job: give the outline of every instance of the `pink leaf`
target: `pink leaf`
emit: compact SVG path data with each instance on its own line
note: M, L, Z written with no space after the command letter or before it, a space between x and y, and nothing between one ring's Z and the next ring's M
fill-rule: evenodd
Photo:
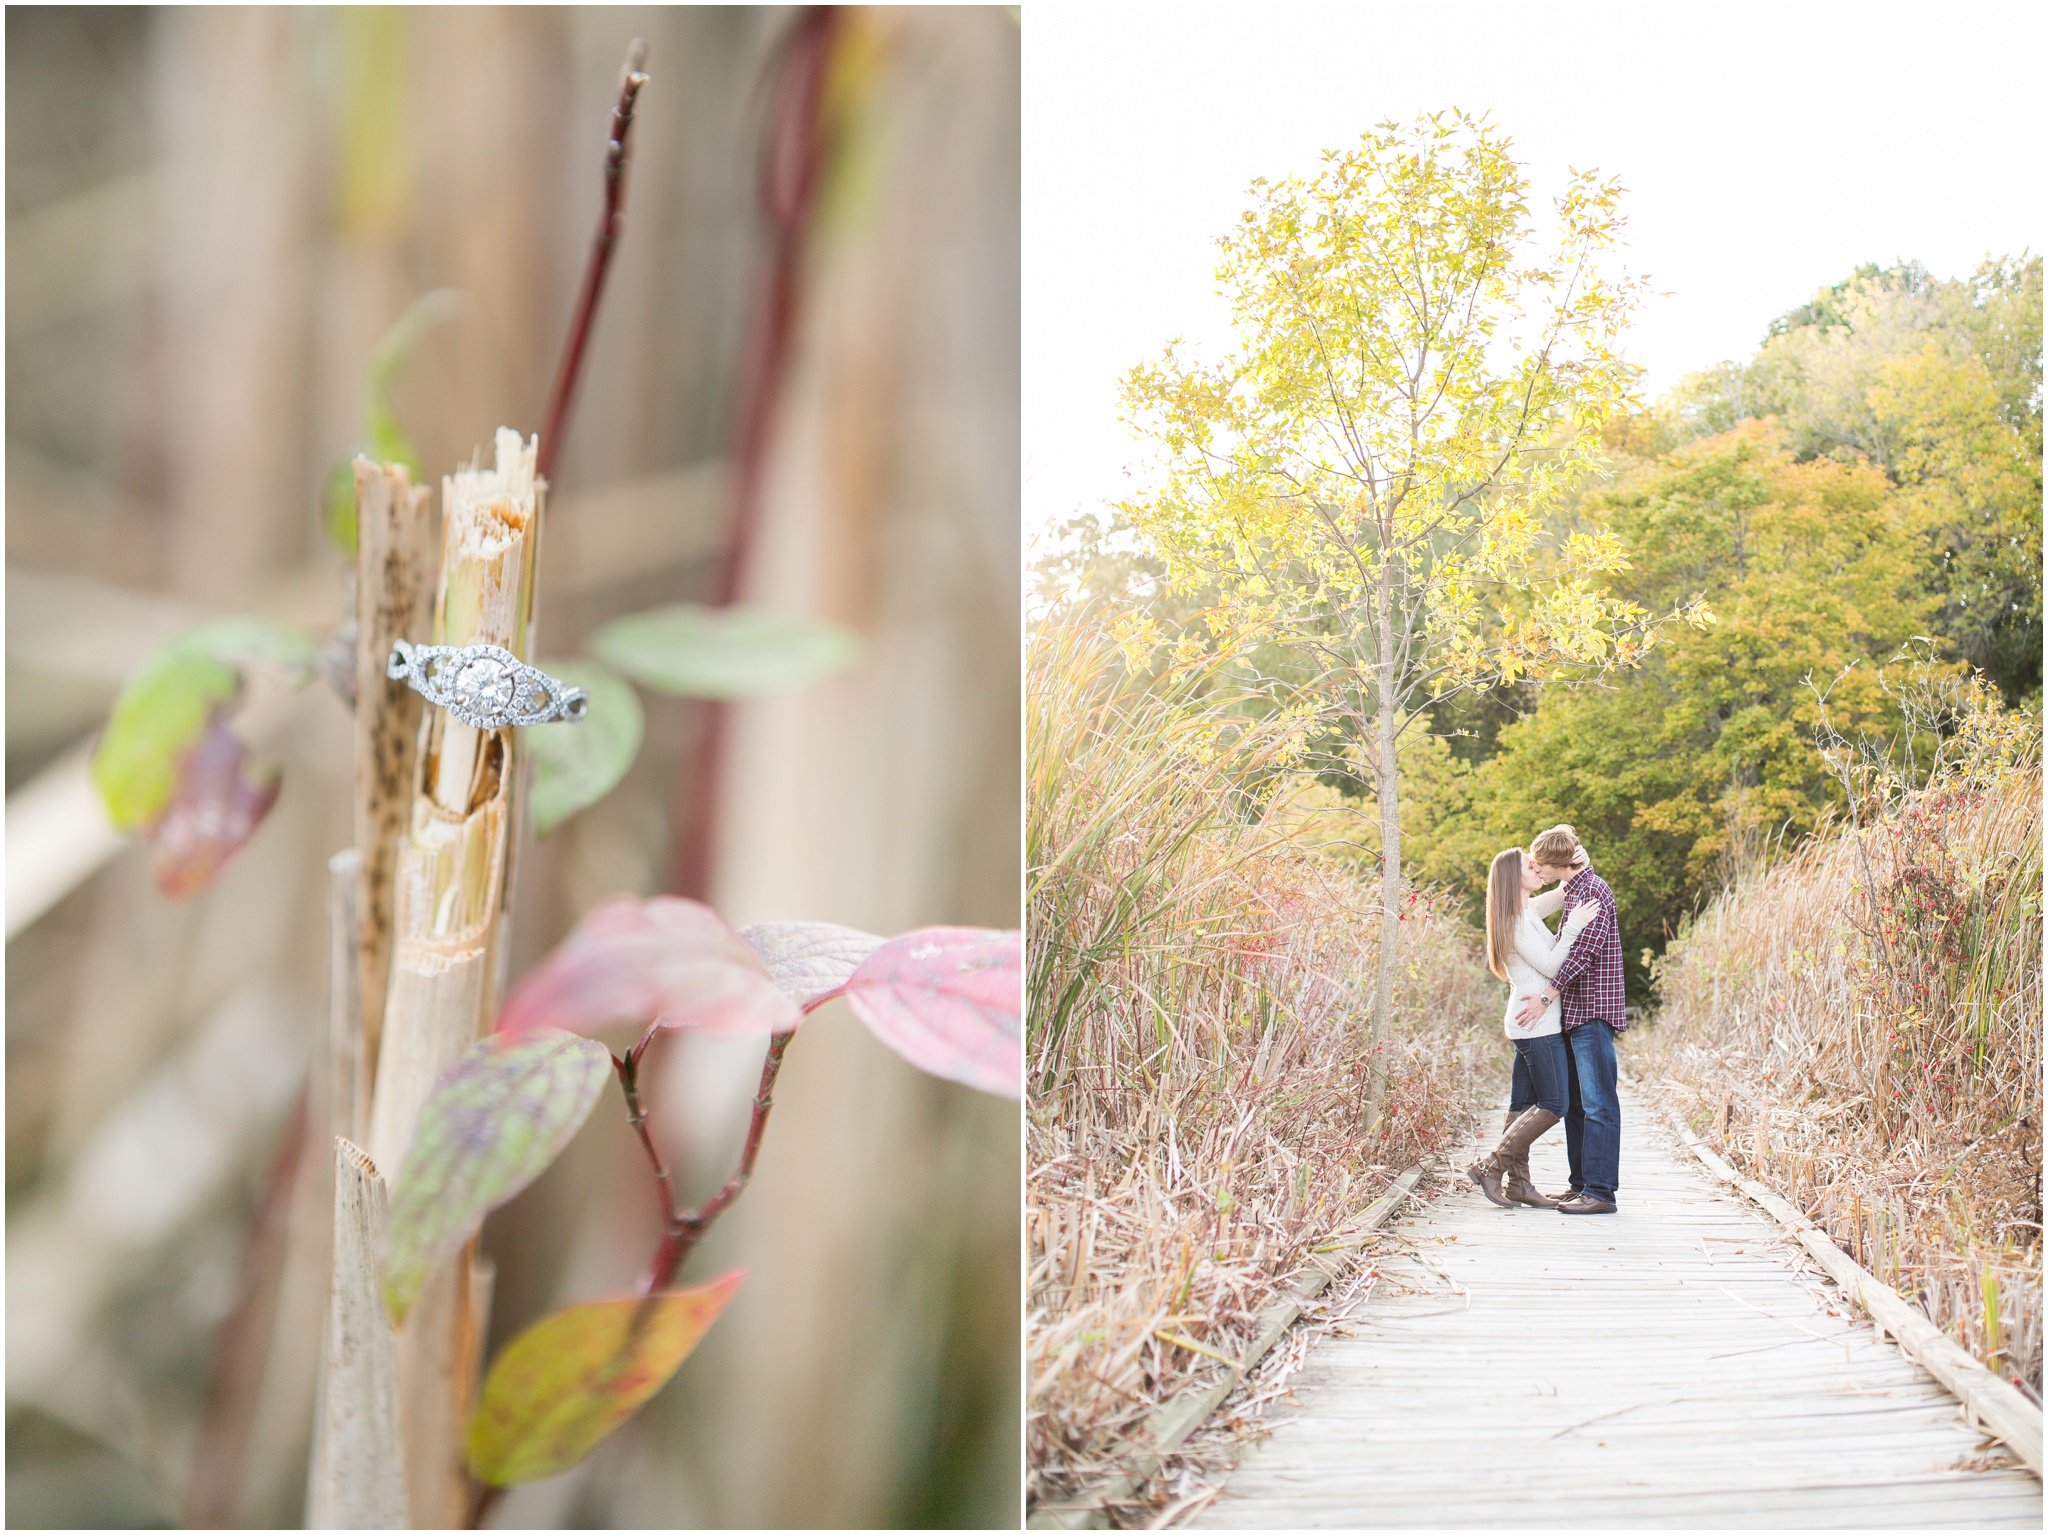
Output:
M875 935L835 924L804 922L781 922L754 925L741 930L739 935L762 960L779 987L801 1007L844 986L858 968L884 941Z
M920 1069L992 1093L1021 1098L1022 933L959 927L930 927L903 934L881 945L849 978L842 991L857 1016L885 1043Z
M586 1034L614 1024L659 1024L727 1035L792 1030L802 1017L797 1006L776 985L763 961L715 912L700 902L665 895L646 899L618 895L596 906L555 950L515 988L499 1017L498 1030L513 1035L546 1026Z
M177 898L205 889L229 857L251 837L278 797L282 780L275 771L259 782L246 776L247 751L216 710L200 737L178 759L176 785L170 804L152 830L152 874L163 893Z

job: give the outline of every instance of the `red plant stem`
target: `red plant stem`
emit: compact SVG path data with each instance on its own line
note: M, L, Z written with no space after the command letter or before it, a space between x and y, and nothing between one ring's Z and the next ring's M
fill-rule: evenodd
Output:
M798 316L803 255L829 141L823 127L824 84L839 20L836 6L810 6L798 15L776 65L775 104L763 146L759 196L774 233L741 372L732 449L734 472L729 540L712 599L720 607L738 600L757 534L769 450L789 366ZM708 894L716 856L715 838L729 706L715 700L700 705L701 726L679 802L675 889L700 900Z
M613 1057L616 1073L621 1083L629 1110L629 1123L638 1136L654 1173L661 1220L665 1231L679 1217L674 1203L672 1176L647 1127L647 1116L639 1095L637 1081L639 1064L653 1036L652 1029L624 1058Z
M624 225L627 148L638 93L650 77L642 71L648 49L643 39L632 40L621 76L620 92L608 130L604 169L605 185L604 206L586 264L578 301L555 377L539 444L536 470L540 478L552 482L560 444L611 259Z
M772 1034L753 1104L748 1132L737 1168L714 1198L695 1211L668 1213L663 1236L641 1287L643 1295L667 1288L712 1223L739 1197L750 1181L772 1105L772 1091L793 1030ZM643 1127L637 1126L660 1179L668 1176ZM638 1104L629 1091L629 1103Z
M740 383L734 454L737 470L734 524L715 599L720 606L737 601L756 531L760 495L799 310L799 281L805 241L815 206L827 145L822 123L824 83L838 21L838 6L811 6L796 19L782 59L775 111L763 147L759 197L775 233L770 262Z
M474 1493L467 1526L470 1529L482 1529L485 1521L503 1498L508 1488L477 1482L474 1486Z

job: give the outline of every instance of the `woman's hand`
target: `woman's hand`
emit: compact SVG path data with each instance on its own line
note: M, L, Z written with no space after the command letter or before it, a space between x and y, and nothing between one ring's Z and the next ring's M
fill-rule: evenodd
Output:
M1597 901L1587 900L1572 907L1569 916L1573 918L1583 917L1590 921L1591 916L1598 913L1599 907Z

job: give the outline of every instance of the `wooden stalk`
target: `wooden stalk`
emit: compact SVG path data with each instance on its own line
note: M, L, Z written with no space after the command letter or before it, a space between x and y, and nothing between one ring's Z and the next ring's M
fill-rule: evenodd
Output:
M435 1081L484 1030L493 1011L496 951L516 824L517 740L512 731L478 731L435 709L422 726L408 830L398 849L390 981L370 1115L369 1154L396 1184L421 1107ZM454 645L491 643L527 658L542 485L535 474L535 446L505 428L497 434L495 468L471 467L443 480L443 555L431 642ZM468 1497L462 1444L482 1325L471 1313L472 1251L432 1276L398 1338L399 1400L410 1520L418 1528L460 1527L466 1520Z
M388 1191L374 1163L346 1137L334 1139L335 1177L334 1287L329 1318L321 1432L316 1453L310 1523L319 1528L388 1529L407 1528L407 1502L398 1400L398 1369L394 1331L381 1294L378 1267L388 1209Z
M421 640L427 628L434 577L435 529L429 488L411 486L403 464L374 464L360 457L355 462L358 526L354 835L361 861L360 936L357 951L361 1026L354 1081L348 1093L352 1112L360 1116L340 1132L364 1140L385 1014L393 929L393 885L399 840L408 822L423 701L409 686L386 676L386 663L396 639Z
M329 989L329 1049L326 1079L326 1141L354 1138L363 1015L360 999L359 943L361 859L354 847L333 854L328 863L330 944ZM330 1353L335 1301L343 1283L340 1245L334 1241L329 1248L330 1287L317 1380L310 1471L307 1482L306 1524L308 1528L336 1528L325 1475L328 1434L327 1383L335 1365Z
M329 1135L357 1136L359 1093L368 1091L362 1079L362 1039L366 1021L361 999L361 902L362 858L354 847L333 854L329 861L330 968L329 975L329 1057L326 1086Z

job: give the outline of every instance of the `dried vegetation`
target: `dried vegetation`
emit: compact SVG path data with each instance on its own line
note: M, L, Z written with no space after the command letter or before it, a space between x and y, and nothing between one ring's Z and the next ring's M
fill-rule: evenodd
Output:
M1980 684L1930 682L1924 670L1901 698L1909 732L1886 752L1835 741L1827 754L1857 812L1768 871L1740 878L1681 934L1655 969L1663 1008L1656 1027L1631 1037L1629 1057L1721 1152L1807 1211L1867 1269L1920 1304L1957 1342L2039 1400L2042 1364L2041 1181L2042 787L2036 722L2001 710Z
M1162 1399L1213 1379L1249 1342L1257 1316L1320 1240L1347 1224L1404 1168L1444 1145L1478 1098L1477 1074L1500 1070L1496 987L1482 966L1477 936L1447 904L1422 893L1408 905L1386 1121L1369 1132L1363 1118L1378 892L1345 857L1305 845L1299 819L1264 814L1297 773L1299 722L1251 712L1227 660L1186 656L1135 676L1106 634L1073 623L1048 625L1032 639L1029 666L1029 1364L1028 1437L1031 1501L1082 1499L1149 1441L1147 1419Z

